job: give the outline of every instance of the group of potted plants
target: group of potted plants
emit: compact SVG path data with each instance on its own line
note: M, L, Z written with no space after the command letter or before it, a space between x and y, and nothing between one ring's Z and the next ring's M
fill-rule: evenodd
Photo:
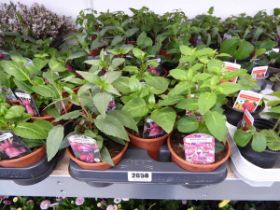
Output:
M251 67L269 64L269 56L280 54L266 52L279 45L260 31L258 35L240 34L239 25L229 32L233 38L221 38L226 29L223 27L251 18L240 16L237 21L232 17L223 22L217 18L213 17L211 8L208 15L202 15L191 21L180 11L158 15L145 8L138 10L132 9L133 15L129 16L121 12L97 14L93 11L82 11L76 22L80 28L75 32L69 35L58 49L48 46L45 51L36 49L20 54L12 50L0 58L0 83L2 95L0 99L0 121L2 144L0 142L0 167L21 167L30 166L42 158L53 159L60 150L66 148L71 159L84 169L91 170L105 170L119 163L130 143L135 146L147 150L151 158L158 160L160 147L167 143L173 161L182 168L189 171L213 171L230 157L230 145L227 140L228 134L227 121L235 125L239 123L240 127L236 132L234 138L239 147L246 147L252 141L252 149L257 152L279 149L279 101L270 102L273 108L267 113L278 121L265 122L255 119L255 124L246 130L240 124L244 111L233 109L233 104L241 91L258 89L256 81L250 74ZM238 61L243 67L233 71L227 71L227 61ZM275 14L269 18L265 13L259 13L254 18L264 18L277 23L278 14L276 9ZM263 101L252 114L256 119L266 106ZM205 19L210 24L215 24L214 28L200 26ZM277 63L277 56L273 56L273 63ZM208 35L212 38L204 43ZM30 155L38 158L34 162ZM16 165L12 164L17 161L21 162ZM201 36L202 42L197 43ZM217 48L212 49L205 45ZM29 162L23 163L23 159Z

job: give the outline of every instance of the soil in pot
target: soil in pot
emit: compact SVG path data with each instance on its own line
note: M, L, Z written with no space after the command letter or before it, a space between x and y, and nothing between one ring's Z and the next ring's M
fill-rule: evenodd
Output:
M128 131L128 135L129 135L131 144L138 148L144 149L147 150L147 151L149 155L152 159L157 160L159 159L159 155L160 147L167 142L168 134L164 134L160 136L157 136L153 138L144 138L138 134L134 132L130 131ZM141 128L139 128L139 133L142 133L143 127Z
M272 168L279 159L280 157L280 152L273 151L269 150L268 149L263 152L257 152L252 149L251 144L248 144L246 147L242 148L239 147L240 153L241 151L242 156L252 163L262 168ZM264 119L255 119L254 124L254 126L258 129L271 129L274 125L275 124L271 121Z
M242 120L244 112L237 110L234 109L233 106L235 99L236 98L229 98L228 103L227 102L224 106L223 104L224 113L226 117L228 122L233 125L236 126ZM258 117L259 113L260 113L264 110L265 106L265 105L263 102L262 104L258 106L256 110L252 113L251 114L254 118Z
M104 142L110 154L114 164L116 165L120 162L128 147L128 143L127 143L124 145L119 144L111 141L108 141ZM109 164L104 162L96 163L89 163L82 161L79 159L75 157L71 148L68 148L67 151L70 156L70 158L82 168L88 170L105 170L113 167L113 166Z
M182 168L189 171L198 172L207 172L212 171L219 167L222 164L229 158L230 154L230 146L227 142L225 149L215 154L215 162L211 164L194 164L189 162L185 160L185 153L184 148L183 137L187 134L183 134L178 132L175 132L169 137L168 142L168 146L171 153L172 159L178 165Z

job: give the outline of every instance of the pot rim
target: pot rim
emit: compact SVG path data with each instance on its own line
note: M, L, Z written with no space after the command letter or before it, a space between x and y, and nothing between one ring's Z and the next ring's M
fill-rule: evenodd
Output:
M133 132L128 131L127 134L128 132L129 137L131 137L138 140L139 141L146 142L150 142L150 143L163 140L164 139L168 137L169 136L171 135L169 134L167 134L167 133L162 136L155 138L143 138L132 133Z
M185 164L190 166L191 167L199 168L204 169L206 169L210 167L217 167L219 166L226 161L230 157L231 151L231 146L228 141L227 139L226 144L226 154L222 159L217 162L216 162L209 164L197 164L191 163L187 161L182 158L176 153L172 147L171 142L171 134L168 138L167 142L169 150L171 153L171 155L174 155L176 159L177 159L182 162L182 160Z
M69 147L67 148L67 152L69 155L71 160L72 160L80 166L83 165L85 165L89 167L98 167L107 166L114 167L107 163L102 161L102 162L95 163L91 163L85 162L77 158L73 153L72 149ZM128 147L128 143L127 141L123 148L116 156L112 158L114 164L116 164L117 159L121 158L127 149Z

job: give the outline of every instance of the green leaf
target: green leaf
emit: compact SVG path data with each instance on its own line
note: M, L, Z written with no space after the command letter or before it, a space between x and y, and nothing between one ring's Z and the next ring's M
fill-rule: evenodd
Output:
M146 74L144 78L147 84L153 88L152 91L155 94L159 94L164 93L167 89L169 84L169 80L163 77L151 75L150 74Z
M190 87L189 84L189 82L182 81L184 82L179 82L176 86L169 91L168 95L172 96L184 94L185 95L188 91Z
M28 74L23 70L25 69L20 66L19 66L11 61L9 61L3 60L5 61L1 61L1 65L4 71L8 74L14 76L15 79L19 81L23 81L30 80L30 78Z
M109 103L112 99L112 96L110 94L103 92L99 93L97 93L97 94L93 96L93 102L95 106L99 112L100 114L104 116L105 115L108 108Z
M48 161L52 160L52 158L56 155L60 148L60 146L63 140L64 136L64 127L61 125L60 125L53 127L49 132L46 142L47 146L47 151Z
M32 86L32 90L36 93L44 97L51 98L58 98L59 96L57 92L56 92L54 87L51 85L34 85L36 86Z
M199 109L198 108L198 100L193 98L189 98L191 99L186 99L180 100L178 104L177 103L176 108L180 109L187 110L191 111Z
M125 34L126 37L130 37L134 35L138 30L139 32L139 29L137 28L130 28L132 29L128 29Z
M120 121L116 118L112 116L108 115L104 116L106 117L104 118L99 115L95 120L94 123L97 128L102 132L107 135L119 138L124 140L129 141L129 138L125 129L122 125Z
M170 71L169 74L170 75L174 78L178 80L185 81L183 80L188 80L188 78L187 71L179 69L174 69Z
M102 161L103 161L109 164L110 165L114 166L114 164L109 152L107 148L105 147L104 146L101 150L101 157Z
M138 67L134 66L128 66L130 65L126 66L123 68L123 72L124 71L132 73L137 73L138 71Z
M110 84L114 82L116 80L121 76L121 72L117 71L112 71L114 72L108 72L103 76L107 83L108 82Z
M184 55L192 55L194 51L193 49L185 45L184 46L180 46L180 52Z
M167 133L171 133L173 129L175 122L176 118L176 114L175 110L169 107L165 107L163 108L154 110L151 114L151 119L156 123Z
M82 76L85 80L91 83L95 83L97 81L98 77L95 73L89 72L77 71L78 74Z
M146 49L144 48L150 47L154 44L153 43L152 39L147 36L146 32L143 32L138 36L137 41L137 46L141 48L142 49Z
M122 42L123 41L123 37L121 36L115 36L112 41L111 44L111 46L114 46Z
M81 114L80 110L77 110L70 112L60 116L55 119L55 122L58 122L62 120L72 120L77 118L81 116Z
M66 61L70 60L74 60L75 59L80 58L87 55L86 52L82 51L78 52L75 52L71 54L67 57Z
M206 93L202 93L199 95L198 102L199 112L200 110L201 114L204 114L210 110L216 103L217 97L215 93L204 92Z
M121 65L125 62L125 59L123 58L114 58L112 61L112 65L115 69Z
M232 39L228 39L222 42L221 45L220 50L222 53L226 53L232 55L233 57L236 50L237 46L238 48L238 44L240 40L241 39L234 38L230 38Z
M199 128L199 124L196 119L192 117L184 116L185 117L181 117L177 122L177 128L179 132L186 133L191 133L195 131Z
M66 71L66 69L65 65L61 62L54 58L52 58L51 60L50 58L49 65L50 69L55 72L62 72Z
M264 133L265 136L267 141L267 146L270 150L275 151L280 151L280 138L278 134L273 130L263 130L260 132Z
M215 138L220 141L225 142L227 138L228 130L226 126L226 121L225 116L215 111L213 112L210 111L205 114L205 122L208 129Z
M109 111L108 115L113 116L119 120L124 127L129 128L137 132L138 133L137 123L135 121L130 114L126 112L123 110L114 110L110 112Z
M245 147L251 140L253 136L251 132L245 131L244 131L241 129L237 129L235 133L234 132L234 136L233 138L236 143L239 147Z
M179 96L175 95L176 96L168 96L164 99L159 101L158 104L158 106L168 106L173 105L177 103L181 100L185 98L183 96Z
M129 81L131 80L127 77L119 77L115 82L114 80L113 85L120 93L127 94L131 92Z
M267 144L266 146L266 138L263 132L257 132L259 133L255 133L254 137L253 135L252 145L251 145L253 150L257 152L263 152L266 148Z
M46 139L48 135L49 130L53 127L51 123L47 121L41 120L36 120L38 121L30 122L26 122L18 123L18 124L14 129L15 134L23 138L30 139Z
M235 50L234 57L238 60L242 60L248 58L253 51L254 51L254 47L250 42L243 40L239 43L239 47L238 48L236 52Z
M141 60L145 57L145 52L137 48L133 48L132 53L133 51L133 55L137 58Z
M229 95L237 92L241 90L241 88L240 84L231 82L225 82L221 84L217 87L220 88L221 91L220 92L225 95Z
M15 105L11 107L10 107L6 113L4 117L7 121L8 120L14 119L22 117L25 112L25 108L21 106Z
M130 100L124 105L123 110L127 112L134 118L141 118L147 115L149 111L148 107L144 99L140 98L134 98Z

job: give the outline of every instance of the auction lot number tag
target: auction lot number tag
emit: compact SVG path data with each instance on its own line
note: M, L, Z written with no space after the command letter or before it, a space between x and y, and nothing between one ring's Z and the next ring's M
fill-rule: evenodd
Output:
M128 181L131 182L151 182L152 180L152 173L150 172L146 172L140 171L142 172L136 171L128 171Z

